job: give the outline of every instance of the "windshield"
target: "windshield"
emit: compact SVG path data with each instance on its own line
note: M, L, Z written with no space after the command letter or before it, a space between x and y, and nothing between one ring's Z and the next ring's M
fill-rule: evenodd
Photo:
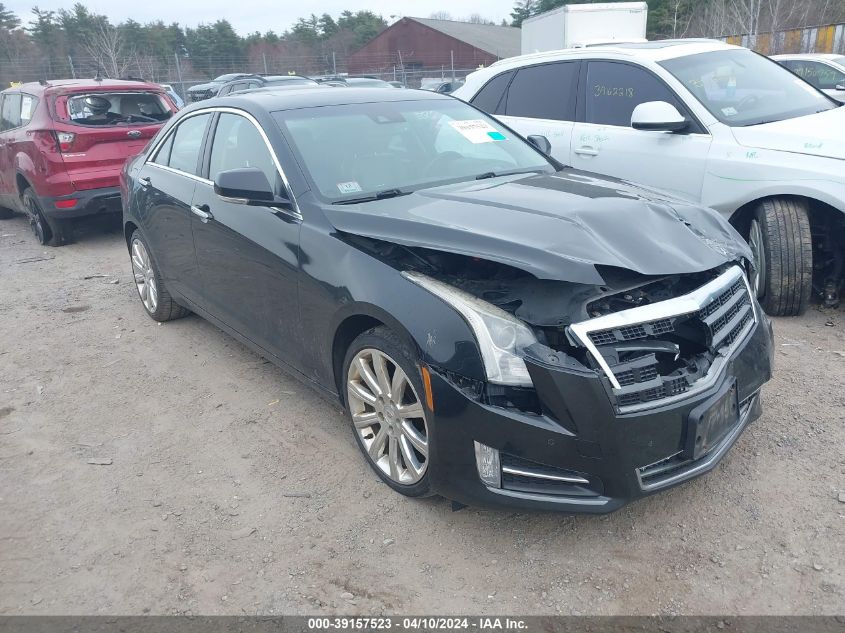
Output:
M386 192L396 195L421 188L514 172L531 171L555 171L550 162L531 146L494 120L464 103L451 99L421 100L327 106L277 112L273 115L299 155L313 183L322 196L333 201L363 198Z
M68 119L75 124L97 126L104 126L125 124L156 123L166 120L172 116L172 111L160 94L149 92L113 92L98 92L67 97L67 109Z
M697 54L666 60L659 63L686 86L691 93L720 121L730 126L745 126L777 121L808 115L837 107L836 103L777 63L746 49L730 49Z

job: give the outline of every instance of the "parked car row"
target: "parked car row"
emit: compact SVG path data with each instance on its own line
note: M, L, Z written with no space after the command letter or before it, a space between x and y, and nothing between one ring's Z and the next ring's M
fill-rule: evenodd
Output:
M829 75L792 66L799 77L777 64L746 49L708 40L667 40L536 54L503 60L470 75L455 95L494 115L524 135L543 134L551 140L551 154L561 162L582 169L639 183L718 210L748 239L754 254L753 284L757 295L769 314L790 315L803 313L813 292L831 305L839 301L845 269L845 108L804 80Z

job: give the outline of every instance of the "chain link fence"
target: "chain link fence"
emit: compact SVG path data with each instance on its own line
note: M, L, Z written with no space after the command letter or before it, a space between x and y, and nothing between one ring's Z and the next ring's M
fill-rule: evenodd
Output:
M0 80L3 88L16 84L36 81L78 78L93 78L98 75L109 78L132 78L170 85L184 98L191 87L207 82L220 75L230 73L247 73L269 75L283 75L367 77L399 82L410 88L418 88L425 82L461 80L478 67L452 67L448 50L442 63L403 65L399 58L387 57L358 60L354 66L356 72L349 72L348 60L334 54L301 57L261 54L237 57L193 59L175 54L167 58L136 56L131 58L107 61L90 57L72 56L54 57L41 60L0 60Z

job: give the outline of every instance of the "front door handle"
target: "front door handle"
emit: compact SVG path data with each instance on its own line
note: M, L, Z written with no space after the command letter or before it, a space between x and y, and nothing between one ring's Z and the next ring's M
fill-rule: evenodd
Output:
M209 221L213 216L210 211L207 205L196 206L192 205L191 208L191 212L200 218L204 223Z
M139 184L143 187L147 187L151 185L151 179L148 177L144 176L139 178L138 179Z
M575 154L590 156L598 156L599 154L598 150L588 146L583 146L574 150Z

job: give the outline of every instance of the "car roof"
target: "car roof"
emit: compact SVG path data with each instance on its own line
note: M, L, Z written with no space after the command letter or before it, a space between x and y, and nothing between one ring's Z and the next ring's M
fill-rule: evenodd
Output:
M197 103L199 108L190 107L192 111L204 107L241 105L246 108L256 106L268 112L314 107L369 103L452 99L452 97L438 93L421 91L398 90L394 88L357 88L351 87L341 90L330 87L319 89L299 87L295 88L271 87L251 90L241 91L222 97L217 97Z
M689 39L685 40L661 40L649 42L605 44L581 48L574 48L528 54L501 60L494 63L489 68L503 69L522 66L533 62L556 61L594 57L600 57L604 54L654 61L659 61L701 53L722 50L739 49L743 48L712 39Z
M165 90L159 85L143 81L107 79L100 80L90 79L66 79L62 80L50 80L45 83L35 82L28 82L14 88L28 92L63 93L91 91L126 90L139 90L161 92Z

